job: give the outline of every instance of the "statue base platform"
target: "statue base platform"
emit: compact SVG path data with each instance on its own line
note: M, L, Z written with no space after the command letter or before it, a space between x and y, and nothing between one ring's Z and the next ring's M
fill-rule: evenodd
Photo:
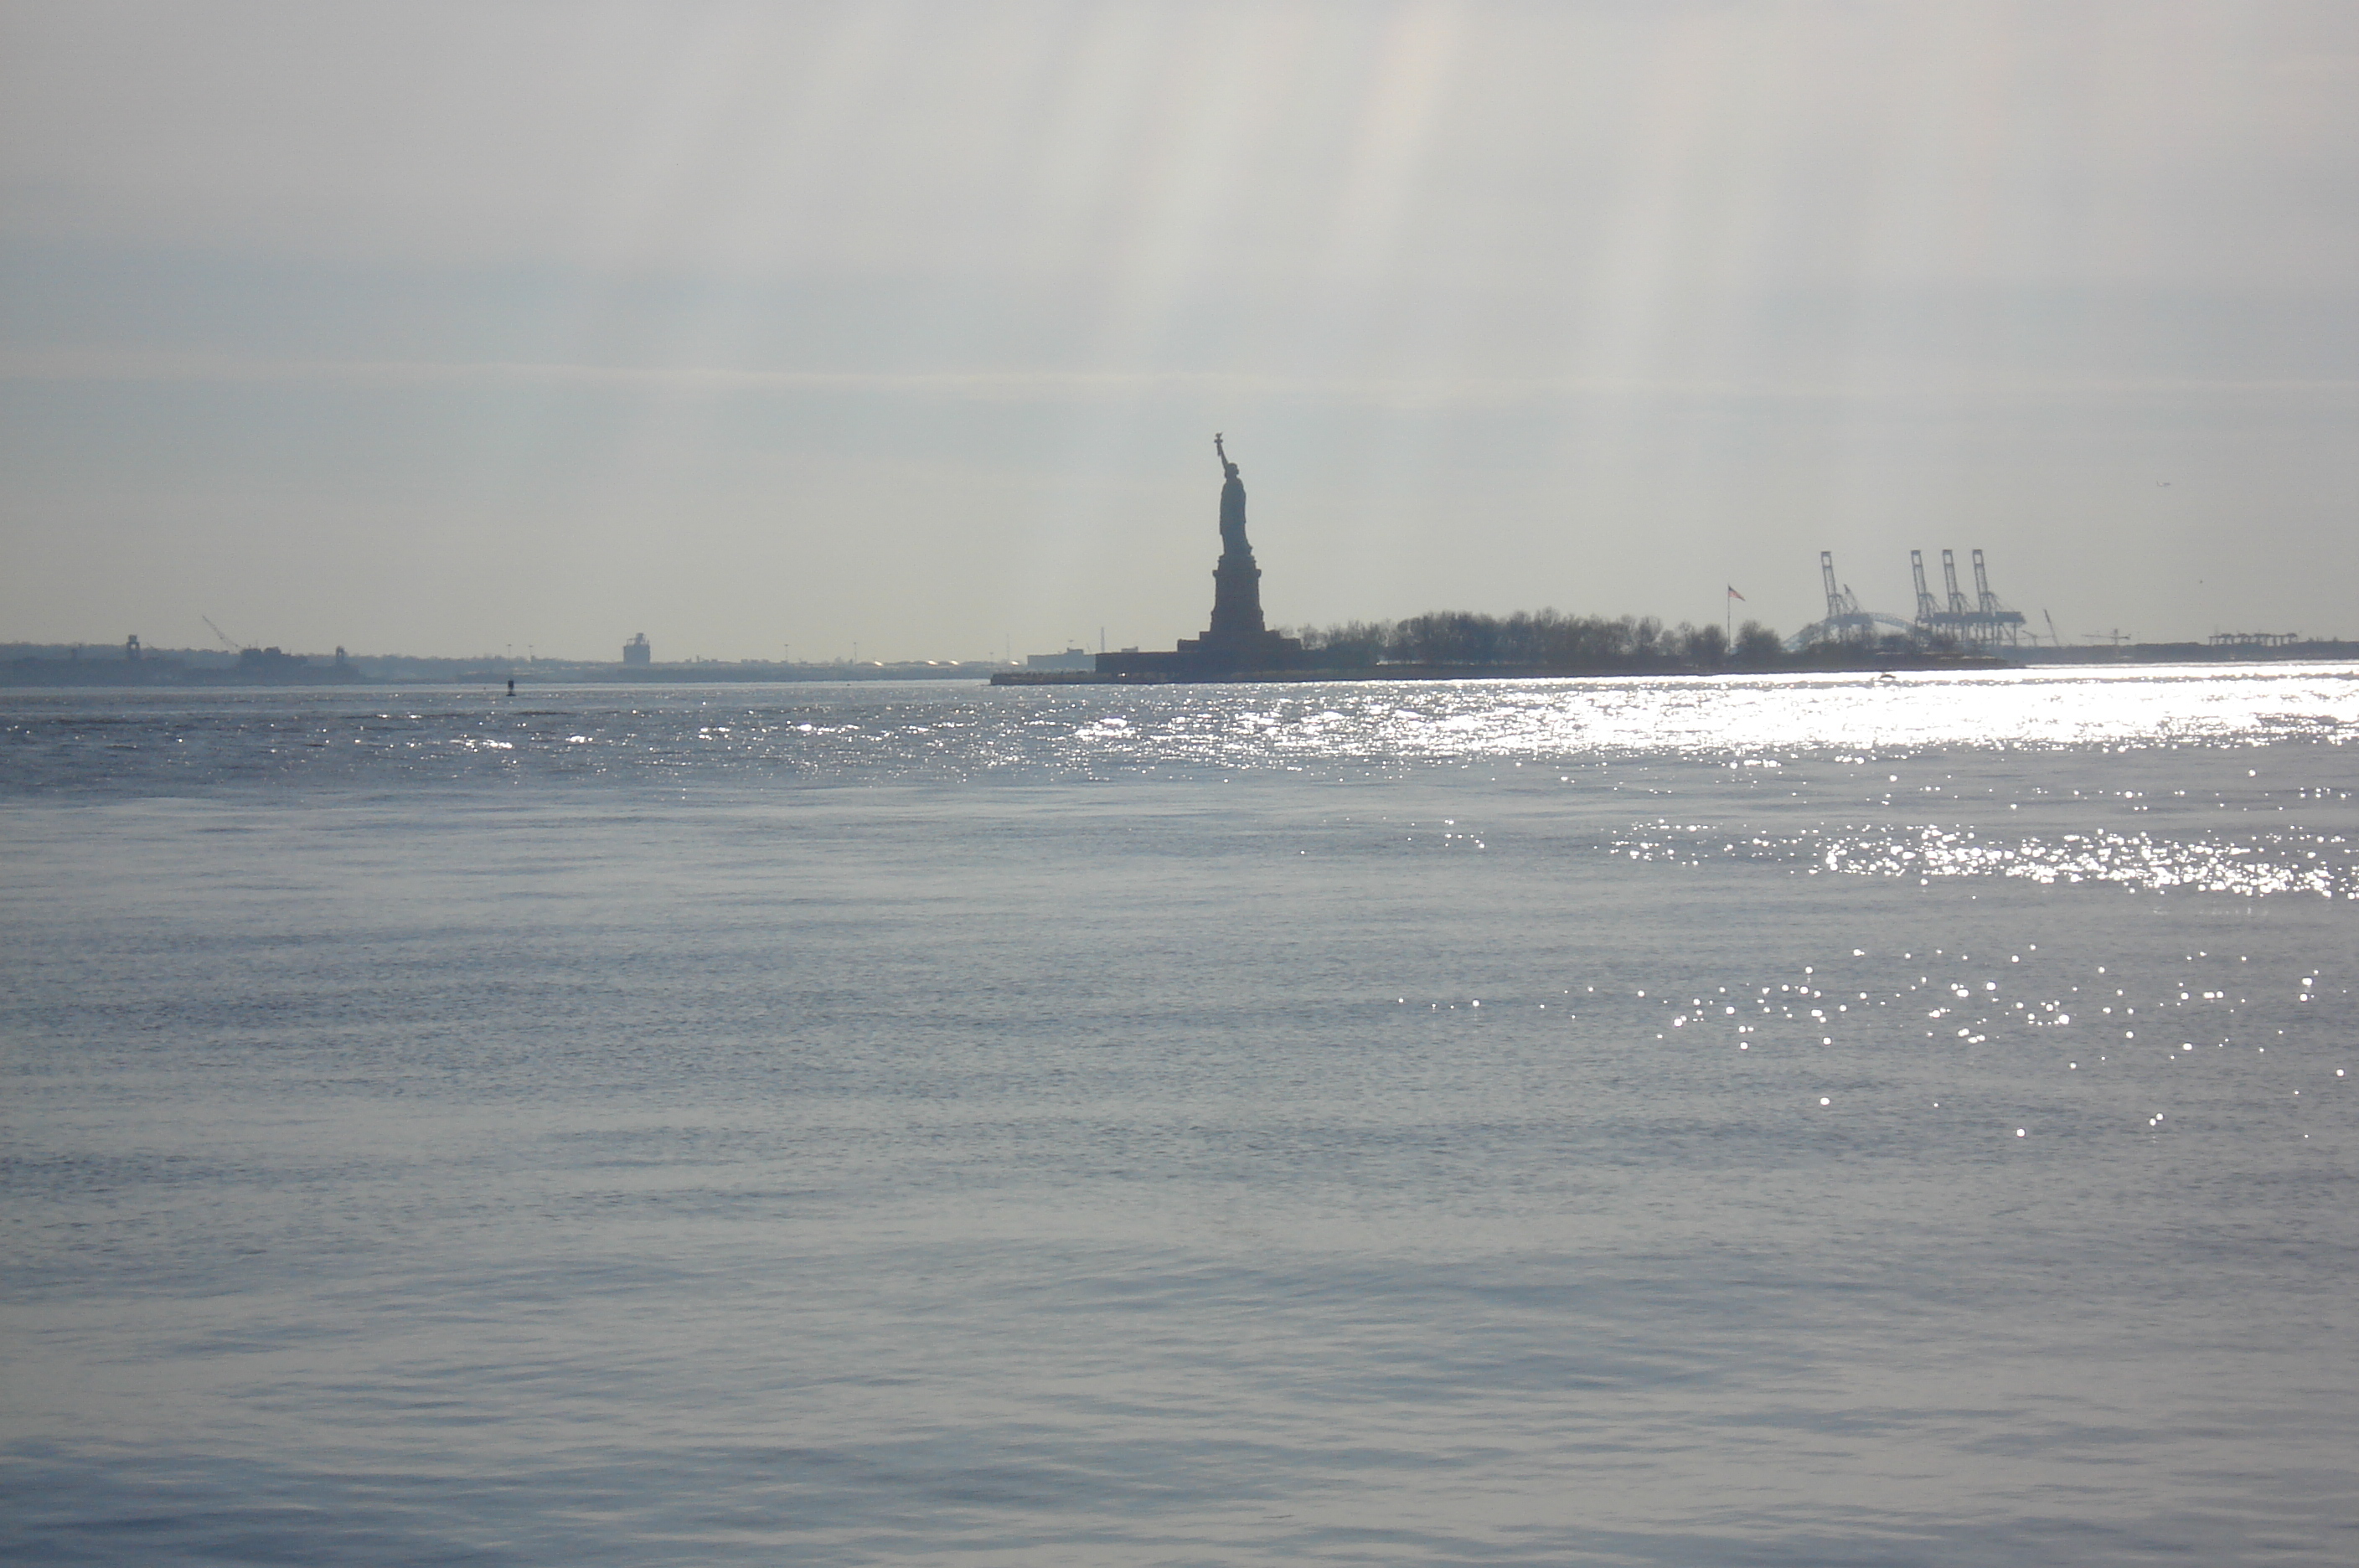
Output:
M1170 679L1253 671L1283 671L1302 666L1303 651L1300 640L1265 631L1255 636L1221 637L1209 633L1201 638L1182 639L1174 650L1104 653L1095 656L1096 672L1103 674L1152 675Z

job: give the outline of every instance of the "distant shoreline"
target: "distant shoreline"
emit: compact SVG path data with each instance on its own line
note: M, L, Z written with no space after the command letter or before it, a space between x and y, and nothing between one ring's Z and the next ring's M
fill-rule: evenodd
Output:
M1172 672L1006 670L991 677L993 686L1129 686L1205 683L1314 683L1491 680L1602 680L1644 678L1700 678L1817 673L1945 672L1988 673L2044 668L2100 668L2194 665L2244 667L2306 663L2359 663L2359 642L2332 641L2266 648L2211 647L2207 644L2136 645L2114 648L2009 650L2009 656L1860 651L1805 652L1772 663L1705 666L1669 660L1617 667L1392 664L1339 669Z
M515 664L357 658L340 667L324 662L254 676L232 667L190 666L171 656L0 659L0 690L140 690L190 691L262 689L446 688L592 686L694 686L934 681L970 681L1011 687L1601 679L1940 671L1986 673L2013 670L2178 665L2241 668L2312 663L2359 664L2359 641L2334 639L2258 648L2191 643L2012 649L2003 656L1897 654L1834 651L1788 656L1773 664L1703 667L1670 659L1613 667L1399 663L1337 669L1137 673L1029 670L986 662L799 665L700 663L648 666L538 661Z
M342 668L327 663L252 676L233 667L190 667L154 658L143 659L47 658L0 660L0 689L132 689L181 691L377 687L452 687L586 685L701 685L762 683L824 683L940 680L984 681L998 666L982 663L777 666L726 664L639 666L560 664L545 660L507 666L460 665L454 669L417 668L423 660L353 659Z

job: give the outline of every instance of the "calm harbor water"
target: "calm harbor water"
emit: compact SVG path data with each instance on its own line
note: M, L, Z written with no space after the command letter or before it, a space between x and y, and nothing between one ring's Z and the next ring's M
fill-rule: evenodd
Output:
M0 699L5 1251L0 1553L35 1563L1985 1564L2359 1562L2359 677L2299 667L1854 679L995 691L963 685L480 691L17 692Z

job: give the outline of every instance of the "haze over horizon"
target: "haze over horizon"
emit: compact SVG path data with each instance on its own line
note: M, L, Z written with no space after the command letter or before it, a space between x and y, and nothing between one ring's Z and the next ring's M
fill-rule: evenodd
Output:
M2116 627L2156 641L2255 629L2359 637L2346 585L2359 577L2359 9L2343 4L838 5L41 5L0 2L0 639L203 645L207 614L243 639L304 649L608 659L637 630L670 658L977 658L1089 643L1163 647L1203 628L1217 548L1215 429L1241 465L1273 625L1516 608L1719 621L1726 584L1783 632L1817 618L1821 549L1871 608L1908 614L1908 550L1986 550L1996 591L2071 638Z

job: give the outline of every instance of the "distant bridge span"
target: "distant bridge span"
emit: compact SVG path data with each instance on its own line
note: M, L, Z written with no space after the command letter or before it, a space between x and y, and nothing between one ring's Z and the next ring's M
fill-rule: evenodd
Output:
M1798 652L1820 643L1869 640L1886 631L1911 637L1920 629L1912 623L1881 612L1853 611L1808 625L1785 640L1788 652Z

